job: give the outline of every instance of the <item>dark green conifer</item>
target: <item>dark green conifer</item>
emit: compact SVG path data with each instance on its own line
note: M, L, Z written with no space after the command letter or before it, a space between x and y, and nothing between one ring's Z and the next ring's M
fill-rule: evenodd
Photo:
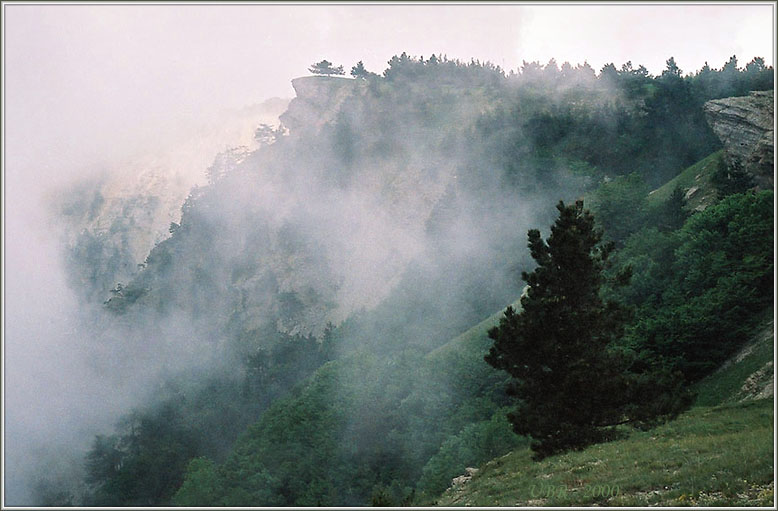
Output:
M651 363L644 364L640 374L629 371L635 361L628 351L618 346L628 314L625 308L616 302L602 300L600 291L605 281L603 272L613 245L600 243L602 235L595 227L594 217L579 203L567 206L561 201L557 207L560 213L546 242L542 239L538 230L529 230L529 249L538 266L532 273L522 273L528 289L521 301L523 311L517 313L509 306L499 324L488 333L494 343L485 359L490 365L506 371L514 378L511 390L517 397L517 408L508 416L515 432L533 438L533 449L539 458L555 453L582 447L613 438L616 433L615 426L630 423L646 423L661 417L675 414L689 403L678 376L653 371ZM624 284L630 275L624 274L617 278Z

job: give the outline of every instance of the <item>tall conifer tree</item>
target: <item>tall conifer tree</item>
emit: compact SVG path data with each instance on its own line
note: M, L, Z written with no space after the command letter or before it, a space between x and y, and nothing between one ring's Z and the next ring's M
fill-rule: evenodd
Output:
M545 242L537 229L529 230L529 249L538 266L532 273L522 273L529 288L521 300L522 312L516 312L509 306L500 323L488 333L494 343L485 359L490 365L506 371L514 378L511 390L518 398L517 409L508 415L515 432L533 438L532 447L538 458L613 438L616 433L615 426L630 423L649 423L658 418L676 414L690 402L678 375L663 373L646 364L640 373L631 371L635 361L627 350L618 346L628 314L621 304L601 299L601 288L605 283L604 270L613 245L600 243L602 235L595 227L594 217L579 202L573 205L558 204L559 217L551 229L551 236ZM622 284L630 280L627 273L616 279Z

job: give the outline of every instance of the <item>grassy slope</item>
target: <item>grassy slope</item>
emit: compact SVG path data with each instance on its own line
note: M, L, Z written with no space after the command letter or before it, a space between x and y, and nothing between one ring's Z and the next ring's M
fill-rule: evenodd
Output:
M772 377L773 333L772 311L768 312L763 330L717 372L697 384L698 399L695 406L676 420L648 432L632 432L624 439L535 462L528 448L515 451L487 463L470 480L448 489L434 504L441 506L579 506L595 505L632 506L662 505L667 506L697 505L714 506L773 506L773 399L738 401L749 395L742 388L752 375ZM699 187L689 200L691 209L709 205L715 198L715 190L708 180L723 153L717 152L687 169L651 194L650 201L665 200L676 186L686 189ZM489 327L496 324L500 315L495 315L431 354L431 358L454 358L453 353L471 351L474 347L489 344L481 338Z
M499 324L499 320L503 317L505 308L487 318L457 337L429 353L426 358L433 362L444 362L449 361L454 358L460 358L464 356L470 359L469 355L475 352L486 353L492 344L487 335L489 330ZM518 300L510 305L517 311L521 309L520 301ZM480 364L481 360L476 361Z
M535 505L562 506L611 505L615 506L678 505L719 505L724 506L773 505L773 400L764 399L717 407L696 407L672 422L647 432L634 432L626 439L594 446L582 451L550 457L540 462L532 461L529 449L516 451L488 463L466 484L447 490L435 504L445 506L531 506Z
M716 191L710 180L711 176L716 170L723 155L723 150L719 150L684 170L677 176L649 194L649 203L659 203L667 200L676 187L680 187L685 192L696 187L696 192L691 193L687 200L687 205L690 210L701 209L710 205L716 200Z

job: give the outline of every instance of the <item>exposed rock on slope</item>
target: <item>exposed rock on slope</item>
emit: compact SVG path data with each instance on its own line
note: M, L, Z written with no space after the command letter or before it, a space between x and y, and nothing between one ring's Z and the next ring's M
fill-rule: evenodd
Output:
M724 144L728 162L732 167L740 168L753 175L755 182L760 188L769 189L773 188L774 130L773 91L754 91L747 96L726 98L709 101L704 106L706 117L713 130Z
M299 134L301 130L317 131L324 125L334 120L344 100L356 92L365 90L366 82L347 78L322 76L309 76L292 80L292 84L297 96L291 101L286 112L281 115L280 119L284 126L290 130L291 134Z
M713 373L697 384L698 396L697 404L703 406L711 406L742 401L768 398L774 396L774 375L773 354L774 336L774 321L771 317L748 340L737 353L724 363Z
M766 361L764 365L750 375L743 383L740 389L734 398L740 401L768 398L774 396L774 369L772 361ZM769 321L763 329L730 361L724 367L725 369L728 365L740 363L753 352L759 344L772 346L774 343L774 321Z

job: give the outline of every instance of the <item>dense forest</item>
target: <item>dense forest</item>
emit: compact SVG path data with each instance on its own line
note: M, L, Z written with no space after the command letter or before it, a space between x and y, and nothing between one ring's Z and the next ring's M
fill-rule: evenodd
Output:
M721 66L684 74L672 58L657 77L630 62L596 71L587 65L527 63L510 73L488 62L403 55L393 57L382 74L368 72L360 62L347 79L338 68L314 65L315 76L294 80L297 94L279 126L258 128L259 150L224 152L207 171L209 184L192 190L167 238L156 245L128 282L112 282L121 257L105 240L86 238L72 249L66 261L86 299L99 296L92 318L106 351L153 366L141 405L124 411L113 429L96 436L83 458L79 482L54 476L38 481L39 504L102 506L400 506L432 503L463 471L530 443L531 437L514 434L509 416L516 406L509 373L484 361L491 345L488 336L470 337L464 332L510 304L520 312L522 291L539 258L526 246L529 228L546 235L558 214L557 203L582 200L610 253L601 285L592 290L605 303L618 303L623 323L613 341L635 375L664 373L666 388L689 397L676 405L690 406L690 388L735 353L773 303L773 191L759 190L721 156L722 146L703 115L706 101L773 89L773 69L756 57L741 68L735 56ZM650 193L707 156L715 159L717 195L712 205L694 210L679 187L662 197ZM100 195L91 189L69 206L88 209ZM624 285L607 285L629 273Z

